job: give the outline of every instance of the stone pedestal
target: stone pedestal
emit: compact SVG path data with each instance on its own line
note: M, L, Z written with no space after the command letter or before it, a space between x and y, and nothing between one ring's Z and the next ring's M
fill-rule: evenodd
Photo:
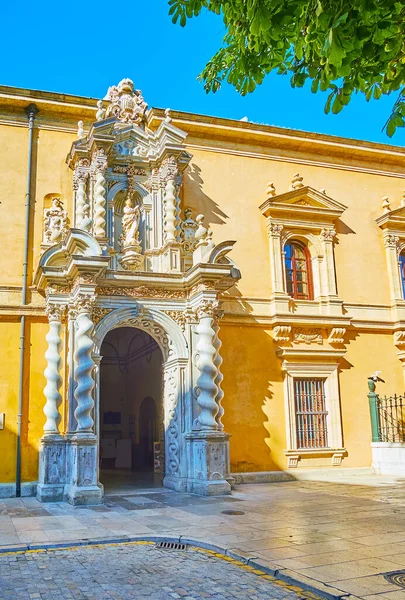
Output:
M61 435L50 435L42 438L40 447L39 476L37 488L37 499L42 502L63 501L66 477L66 446L65 441Z
M185 436L188 444L188 456L189 474L187 484L187 491L201 495L213 496L216 495L231 494L231 485L227 480L229 477L229 435L225 433L216 431L209 432L203 431L199 432L192 432Z
M98 482L98 448L97 437L93 434L77 434L68 439L67 458L66 462L68 479L66 489L67 500L73 505L80 505L101 504L103 496L103 488Z

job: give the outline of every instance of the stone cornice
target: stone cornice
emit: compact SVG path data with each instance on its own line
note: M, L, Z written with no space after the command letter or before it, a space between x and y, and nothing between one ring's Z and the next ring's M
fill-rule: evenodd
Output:
M405 149L398 146L349 139L336 136L305 132L272 126L177 111L171 111L172 124L181 128L189 134L190 148L193 147L193 138L200 141L203 148L210 145L209 140L236 141L246 147L253 145L263 146L263 152L273 149L271 159L299 161L305 158L306 163L323 164L353 170L366 170L404 177ZM19 124L21 111L21 124L26 123L26 118L23 111L28 103L34 101L40 110L37 121L39 127L68 131L68 123L76 122L79 117L87 126L93 121L97 110L97 99L72 95L5 86L0 86L0 119L2 123ZM152 108L148 114L148 126L154 129L158 127L165 117L164 109ZM398 167L398 173L394 173L390 167ZM256 155L261 152L254 151L251 155ZM217 150L226 152L226 147ZM278 158L275 152L277 148Z

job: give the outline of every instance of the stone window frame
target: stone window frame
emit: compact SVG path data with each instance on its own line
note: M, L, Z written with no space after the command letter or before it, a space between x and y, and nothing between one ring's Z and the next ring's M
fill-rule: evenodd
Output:
M284 395L286 422L286 433L287 447L285 451L288 461L288 468L298 467L298 461L302 458L323 457L331 456L333 465L337 466L341 464L342 458L347 453L343 445L343 435L338 372L339 362L312 363L302 362L291 362L285 359L282 366L284 375ZM297 448L296 421L294 379L324 379L325 406L328 413L327 418L328 446L323 448L313 448L307 449Z
M272 289L271 300L276 303L275 313L286 312L291 301L304 309L312 310L311 306L315 306L318 314L332 314L326 305L336 303L337 314L341 313L341 301L338 296L334 246L336 234L335 223L347 207L329 197L326 193L307 186L301 185L282 194L276 194L273 185L267 199L259 208L267 223L269 239L270 263L270 272ZM313 299L294 299L287 293L284 251L285 244L292 239L300 241L307 246L311 256L312 265Z

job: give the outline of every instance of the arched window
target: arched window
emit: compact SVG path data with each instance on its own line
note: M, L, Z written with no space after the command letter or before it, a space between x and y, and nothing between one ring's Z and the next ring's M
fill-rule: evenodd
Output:
M405 300L405 250L402 250L399 256L399 260L400 272L401 282L403 297Z
M291 241L284 246L285 258L285 265L287 293L292 297L296 299L313 299L311 264L309 250L305 245L297 241Z

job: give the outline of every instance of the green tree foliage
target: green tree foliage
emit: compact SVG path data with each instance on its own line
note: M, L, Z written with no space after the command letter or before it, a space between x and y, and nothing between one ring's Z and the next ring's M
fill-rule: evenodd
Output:
M292 87L302 87L309 78L312 92L329 90L324 112L337 114L349 103L353 93L363 92L367 101L397 92L397 97L391 114L384 127L391 138L397 127L404 127L405 108L405 0L169 0L169 12L174 23L185 26L188 19L206 10L222 16L225 27L223 45L207 64L200 76L207 92L216 92L224 79L243 95L254 91L268 73L273 72L290 75Z

